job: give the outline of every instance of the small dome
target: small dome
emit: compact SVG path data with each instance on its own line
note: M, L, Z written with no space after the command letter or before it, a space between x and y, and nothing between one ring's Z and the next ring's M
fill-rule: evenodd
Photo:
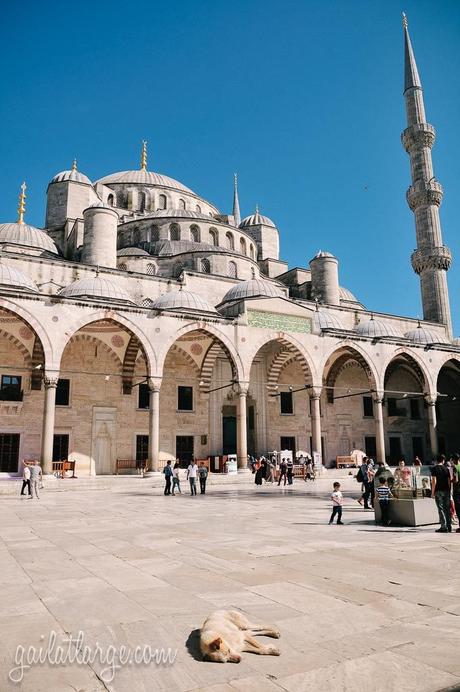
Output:
M121 249L117 251L117 257L144 256L150 257L149 253L145 250L141 248L135 247L127 247Z
M242 228L254 226L263 224L271 227L276 228L275 224L269 217L261 215L257 207L255 213L244 218L241 222L239 227Z
M339 287L339 294L340 300L341 300L358 303L359 302L352 292L348 289L343 287Z
M411 341L416 344L444 343L446 340L444 337L435 333L428 329L420 325L414 329L407 332L404 336Z
M242 281L230 289L225 295L222 301L223 303L257 297L280 297L284 296L282 290L277 286L271 282L261 279L252 279L250 280Z
M33 226L23 223L5 223L0 225L0 244L4 243L40 249L58 255L58 250L52 238L44 231Z
M361 322L356 328L356 333L361 336L374 338L377 337L400 336L392 326L385 322L371 318L372 319Z
M38 292L38 289L34 282L26 275L17 269L6 265L2 261L0 264L0 285L34 292Z
M203 313L216 313L215 308L202 297L192 292L183 290L173 291L164 294L152 302L150 307L153 309L162 310L191 311Z
M317 329L321 330L330 328L337 329L343 329L344 327L336 316L325 310L321 309L314 313L313 321Z
M70 181L74 182L87 184L92 185L91 181L87 176L76 169L73 168L70 170L61 171L61 172L57 174L51 179L50 184L60 182Z
M133 302L127 292L123 289L118 287L116 283L108 279L95 275L95 276L84 278L73 282L59 291L59 295L69 298L91 298L104 299L112 301Z
M86 211L86 209L100 208L101 209L108 209L118 215L115 209L110 205L101 201L96 201L98 202L93 203L87 207L84 211Z
M311 261L322 258L331 258L336 259L334 255L332 253L325 251L320 251L322 250L318 251L312 259Z
M190 193L195 194L193 191L178 181L167 176L147 170L140 169L134 170L118 172L106 176L96 181L105 185L118 184L139 184L166 187Z

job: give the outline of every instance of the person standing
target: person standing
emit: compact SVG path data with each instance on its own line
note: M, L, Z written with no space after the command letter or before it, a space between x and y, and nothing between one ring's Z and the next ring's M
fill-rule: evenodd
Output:
M332 513L330 517L329 524L332 524L336 515L337 517L337 524L342 526L342 512L343 496L340 490L340 482L333 482L333 491L331 495L332 505Z
M436 459L436 465L431 468L431 483L432 497L434 497L438 511L440 523L440 528L436 532L452 532L450 506L450 498L451 480L449 471L445 465L445 459L444 455L438 455Z
M264 458L263 458L256 464L255 483L257 485L262 485L263 480L266 476L266 462Z
M201 462L199 469L198 467L198 471L200 486L200 493L205 495L206 491L206 483L208 475L208 470L204 462Z
M292 457L287 459L287 480L289 485L293 485L293 462Z
M172 478L172 495L176 495L175 494L176 487L180 495L181 493L180 482L180 478L179 474L180 466L179 460L176 460L172 473L173 473Z
M281 481L284 477L284 486L286 485L287 467L286 460L283 458L281 461L279 471L279 475L278 486L282 485L281 484Z
M30 483L31 473L28 463L24 462L23 473L23 480L22 487L20 495L22 496L25 494L24 491L27 486L29 498L31 495L31 487Z
M357 476L358 480L361 480L363 491L361 496L358 500L359 504L364 504L364 509L372 509L369 505L369 501L371 492L371 484L368 477L368 459L366 456L363 458L363 462L359 468Z
M392 495L387 483L387 480L385 476L380 476L379 481L379 485L376 490L377 497L378 499L381 512L381 523L385 526L389 526L390 522L389 517L389 502Z
M452 454L453 474L453 499L456 513L459 524L460 524L460 454ZM456 533L460 533L460 527L456 529Z
M187 470L187 478L189 481L190 487L190 491L191 496L197 495L196 486L196 480L198 471L198 467L194 458L190 463Z
M40 485L42 481L42 470L37 459L34 463L30 469L30 474L31 494L30 499L33 499L35 492L35 497L39 500L39 492Z
M170 495L171 493L171 479L173 476L173 470L171 466L171 462L169 459L166 466L164 467L163 471L165 478L165 482L164 495Z

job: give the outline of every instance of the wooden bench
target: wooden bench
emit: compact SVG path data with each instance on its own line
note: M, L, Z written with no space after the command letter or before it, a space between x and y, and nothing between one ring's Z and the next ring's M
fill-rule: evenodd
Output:
M68 471L72 471L72 475L71 478L76 478L75 474L75 470L76 460L63 460L59 461L52 461L52 468L53 474L59 474L61 478L66 478L65 473Z
M134 469L143 476L147 469L147 460L143 461L134 459L116 459L116 475L118 475L120 470L127 470Z
M354 460L351 456L337 456L336 459L336 468L337 468L346 467L344 468L352 467L356 467L356 464Z

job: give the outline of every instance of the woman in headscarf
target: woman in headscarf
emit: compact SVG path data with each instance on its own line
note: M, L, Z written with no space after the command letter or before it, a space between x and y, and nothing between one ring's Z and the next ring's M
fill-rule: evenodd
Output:
M255 480L255 484L258 485L262 485L262 481L266 476L266 471L267 467L265 458L262 458L258 463L256 466Z

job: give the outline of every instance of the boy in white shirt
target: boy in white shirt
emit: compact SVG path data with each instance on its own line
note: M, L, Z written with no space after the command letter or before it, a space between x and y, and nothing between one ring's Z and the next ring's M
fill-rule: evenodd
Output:
M332 513L328 524L332 524L335 516L337 515L337 524L342 525L342 510L343 496L340 490L340 482L333 482L333 491L331 495L332 505Z

